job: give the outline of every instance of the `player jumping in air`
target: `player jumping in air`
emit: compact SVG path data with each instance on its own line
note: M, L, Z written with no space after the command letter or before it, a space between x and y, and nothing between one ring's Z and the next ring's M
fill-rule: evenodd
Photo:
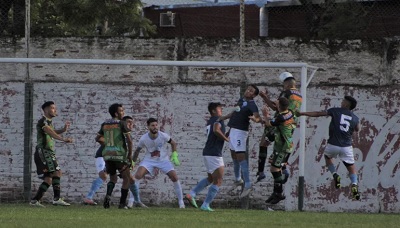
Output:
M255 122L261 122L261 120L257 106L254 99L259 93L259 89L254 85L249 85L246 90L243 98L240 98L237 104L237 110L227 115L219 118L223 120L230 118L228 125L230 128L229 138L230 138L229 142L231 154L233 160L235 180L234 187L242 185L243 181L240 174L242 172L244 180L244 188L240 196L242 198L248 196L252 189L250 180L249 171L249 166L248 162L246 158L246 149L247 139L250 122L250 117L253 116L252 119Z
M133 162L137 161L139 153L143 147L146 151L145 156L143 160L140 164L138 169L135 175L135 180L137 181L141 180L146 174L154 175L153 174L154 169L157 168L167 175L173 183L176 194L178 198L179 208L186 208L183 199L183 195L181 185L176 172L173 165L178 166L180 165L180 161L178 160L177 145L175 141L171 139L169 135L163 132L158 130L158 123L157 119L153 118L148 118L147 123L148 133L145 134L140 138L137 149L135 151L133 158ZM166 142L167 143L171 144L172 153L169 161L169 159L165 147Z
M336 189L341 187L340 180L341 180L333 163L333 158L339 156L348 171L351 182L351 190L353 199L358 200L361 198L358 189L358 181L357 172L354 163L355 163L352 144L352 135L354 131L358 132L360 130L359 119L352 111L357 106L357 102L352 96L345 96L341 103L341 108L331 108L325 111L313 112L301 112L300 115L312 117L331 116L331 121L329 127L329 138L324 153L327 169L332 173Z
M280 97L286 97L289 101L289 105L288 109L292 111L296 115L300 110L302 102L302 97L299 91L296 87L296 83L295 79L291 73L287 72L282 72L279 77L283 84L283 90L279 96ZM264 169L266 161L267 155L267 148L270 143L274 140L274 135L275 127L265 127L260 143L259 154L258 168L257 177L258 175L257 182L262 180L266 177L264 173ZM276 115L279 113L276 106L274 102L269 99L268 95L268 91L262 92L261 90L260 94L267 106L271 108L276 111ZM285 163L282 167L282 172L284 175L284 183L286 183L290 174L287 168ZM297 123L297 119L295 115L295 119ZM284 162L287 163L287 161Z
M222 182L224 171L224 163L222 155L222 151L223 147L225 141L229 142L229 138L225 137L225 126L223 121L217 121L222 115L222 108L220 103L213 103L213 102L208 105L208 110L211 116L207 123L207 139L206 144L203 150L203 154L204 162L207 172L208 177L203 179L185 196L189 203L196 208L198 208L195 198L197 194L205 188L212 183L212 184L209 188L208 193L200 209L206 211L215 211L209 207L218 192Z

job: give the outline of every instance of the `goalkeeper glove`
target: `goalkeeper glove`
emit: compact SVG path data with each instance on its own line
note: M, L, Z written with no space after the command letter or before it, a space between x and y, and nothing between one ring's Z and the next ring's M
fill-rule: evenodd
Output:
M180 164L180 162L178 158L178 154L177 151L173 151L171 155L171 161L175 166L179 166Z
M133 169L135 165L135 163L132 159L130 166L130 170L134 170Z

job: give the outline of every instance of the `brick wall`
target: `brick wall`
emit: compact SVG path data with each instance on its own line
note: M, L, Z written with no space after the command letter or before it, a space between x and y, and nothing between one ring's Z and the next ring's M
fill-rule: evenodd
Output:
M133 136L135 143L145 131L145 120L151 116L159 117L162 128L177 141L182 165L177 170L185 193L205 175L201 153L205 140L205 125L207 117L207 102L219 101L232 106L238 97L243 78L242 72L237 69L109 66L55 65L35 65L29 66L30 75L34 83L33 111L34 125L41 115L40 105L46 100L53 100L57 103L59 114L55 119L55 126L62 127L65 120L73 122L68 135L76 139L74 144L56 143L57 155L63 170L62 195L70 201L79 202L87 191L96 173L94 166L94 153L97 148L94 138L101 122L108 117L107 107L117 100L125 105L127 114L131 114L137 122ZM400 212L400 193L396 188L399 184L400 167L399 134L399 80L398 39L375 42L350 41L342 44L319 42L304 43L290 39L277 40L250 40L246 47L246 61L291 61L306 62L320 67L308 90L307 110L319 110L338 105L344 94L351 94L359 100L359 105L355 111L362 123L362 131L354 137L356 164L360 171L360 188L363 200L359 202L350 202L348 186L335 191L323 161L322 153L327 137L329 118L308 119L306 135L305 210L339 211ZM69 38L65 39L46 39L34 40L31 45L30 57L130 59L199 60L238 61L238 44L234 40L178 39L140 40L123 39ZM2 64L0 75L2 97L1 101L0 129L1 157L0 196L2 201L22 200L23 190L22 180L24 88L25 65ZM172 184L165 175L159 174L154 177L147 177L141 184L143 202L155 204L171 203L176 202ZM263 89L267 87L271 92L271 96L277 96L280 88L277 76L283 70L293 71L295 76L299 77L299 70L291 69L245 69L245 81L258 84ZM238 195L227 191L232 180L233 170L229 152L225 147L226 176L216 203L222 206L239 206ZM297 209L298 154L294 153L290 160L293 175L285 188L287 199L281 206L289 210ZM255 181L258 151L258 141L261 134L261 125L253 123L250 131L249 152L252 181ZM268 173L267 180L256 185L251 197L251 205L260 208L271 191L272 176ZM22 40L15 44L1 43L1 57L23 57ZM344 166L337 162L345 186L349 185ZM36 177L33 164L32 173L32 191L36 190L40 182ZM96 199L103 199L105 186L96 194ZM300 137L297 130L294 138L297 145ZM119 184L116 188L115 199L119 194ZM262 100L256 99L257 105L262 106ZM33 132L34 147L37 133ZM52 198L51 188L46 196Z

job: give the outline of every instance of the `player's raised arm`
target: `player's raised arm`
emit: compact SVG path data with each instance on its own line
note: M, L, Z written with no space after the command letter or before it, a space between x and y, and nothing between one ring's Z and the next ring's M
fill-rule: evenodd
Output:
M69 143L73 142L73 139L71 138L64 138L58 134L50 127L46 125L46 126L43 127L44 132L53 138L58 140L61 141Z
M354 129L357 133L358 132L360 131L360 125L358 122Z
M248 119L250 119L255 122L257 123L262 122L262 119L258 112L257 113L253 113L253 115L248 117L250 118Z
M226 136L225 135L221 130L221 124L219 122L215 122L213 126L213 133L221 139L225 140L223 141L229 142L229 138Z
M328 112L324 111L315 111L311 112L299 112L299 116L305 116L314 117L329 116Z
M64 127L62 129L56 130L54 131L58 134L61 134L65 132L69 129L70 125L70 122L68 121L66 121Z
M260 91L260 96L267 105L269 107L275 111L277 111L277 108L276 103L271 100L268 95L268 90L265 90L265 93L264 91Z

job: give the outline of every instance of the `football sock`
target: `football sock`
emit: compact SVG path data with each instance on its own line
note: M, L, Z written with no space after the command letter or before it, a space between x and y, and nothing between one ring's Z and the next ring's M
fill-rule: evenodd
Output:
M249 169L247 160L244 160L240 162L240 168L241 168L244 180L244 187L246 188L250 188L251 186L250 178L249 173Z
M103 180L99 177L95 179L92 183L92 185L89 192L88 193L86 197L88 199L92 199L94 195L99 189L102 185L103 184Z
M140 185L136 184L137 182L136 180L135 183L131 184L129 187L130 190L133 196L135 202L140 202L139 194L139 190L138 186Z
M208 178L205 178L201 180L200 181L190 192L190 195L193 197L197 197L195 196L210 184L210 181L209 183Z
M115 187L115 183L114 183L110 181L110 182L107 183L107 193L105 193L109 196L111 196L114 188Z
M50 185L45 182L42 182L41 185L40 185L36 195L31 199L33 200L37 200L39 201L43 196L45 192L46 192Z
M219 187L216 185L212 184L209 188L208 193L205 200L203 204L204 206L208 207L209 205L213 200L217 194L219 190Z
M234 159L233 158L233 162L234 170L235 180L237 181L241 180L240 171L240 165L238 160Z
M279 172L271 172L272 175L274 179L274 188L273 192L278 193L282 193L283 191L282 183L283 179L281 171L277 171Z
M173 182L175 191L178 199L179 204L181 204L183 201L183 195L181 185L179 180L175 182Z
M258 166L258 170L259 174L260 172L264 172L265 165L267 156L267 147L261 147L260 145L259 150L259 155Z
M53 177L52 180L52 184L54 195L54 200L57 201L60 197L60 177Z
M122 204L125 205L126 203L126 201L129 190L127 189L125 189L121 188L121 192L120 203L121 206Z
M352 184L356 184L357 186L358 182L358 179L357 174L350 174L349 176Z
M332 174L336 173L336 169L334 165L335 164L331 164L329 165L328 165L327 169L328 167L328 169L331 173Z

